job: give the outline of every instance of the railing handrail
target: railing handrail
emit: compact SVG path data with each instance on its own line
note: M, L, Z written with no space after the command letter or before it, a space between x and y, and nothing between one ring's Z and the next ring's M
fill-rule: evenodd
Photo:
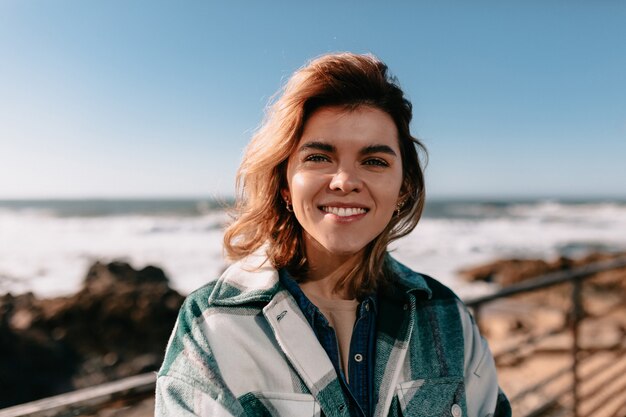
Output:
M155 372L150 372L99 385L70 392L6 408L0 410L0 417L11 417L26 416L35 417L67 415L75 415L73 411L84 408L97 408L102 405L132 395L137 395L153 393L156 382L156 376Z
M468 299L463 301L467 306L472 307L498 299L533 291L577 280L584 280L600 272L626 267L626 256L618 258L599 262L571 269L546 274L528 279L522 282L508 286L494 293L483 296Z

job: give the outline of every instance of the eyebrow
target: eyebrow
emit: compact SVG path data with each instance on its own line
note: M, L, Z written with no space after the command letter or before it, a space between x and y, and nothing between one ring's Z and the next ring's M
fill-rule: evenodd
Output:
M324 142L318 141L312 141L304 144L299 148L299 152L303 152L312 149L319 150L331 153L335 153L337 148L333 145ZM397 154L393 149L387 145L377 144L379 145L370 145L363 148L359 151L359 154L364 155L379 153L383 153L398 157Z
M360 154L365 155L377 153L383 153L388 154L393 156L397 156L396 152L390 147L386 145L371 145L364 148L360 151Z
M299 148L299 152L308 151L306 150L314 149L324 151L331 153L337 152L336 151L336 147L330 144L318 141L311 141L313 142L308 142L304 144Z

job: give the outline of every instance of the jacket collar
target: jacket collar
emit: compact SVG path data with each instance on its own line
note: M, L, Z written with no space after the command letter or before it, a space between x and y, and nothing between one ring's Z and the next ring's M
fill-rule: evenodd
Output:
M432 299L432 291L423 275L414 271L397 261L387 252L387 261L391 268L392 272L395 277L395 281L394 282L398 288L399 292L406 293L406 294L420 292L424 293L428 299Z
M209 297L209 302L214 305L219 306L233 306L251 303L259 302L267 304L279 291L281 287L278 276L278 272L273 266L263 252L258 251L253 254L241 260L234 263L224 271L222 275L218 280Z
M283 287L279 279L278 271L273 266L263 251L258 251L253 254L232 264L222 275L218 280L209 298L210 303L217 306L233 306L257 302L268 303ZM387 254L387 259L395 277L394 293L399 295L420 292L425 294L429 300L432 296L432 291L422 275L411 270Z

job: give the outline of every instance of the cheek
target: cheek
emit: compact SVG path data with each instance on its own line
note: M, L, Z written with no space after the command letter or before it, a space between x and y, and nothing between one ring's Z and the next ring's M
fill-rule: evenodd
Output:
M321 186L319 179L315 178L316 177L305 173L296 173L291 177L290 188L294 203L299 204L307 205L312 202L312 199L319 190Z
M291 186L294 190L295 191L302 192L306 190L308 184L304 174L300 173L295 173L291 178Z
M394 209L401 192L402 183L402 179L401 174L392 178L378 185L378 194L382 202L386 205L393 205Z

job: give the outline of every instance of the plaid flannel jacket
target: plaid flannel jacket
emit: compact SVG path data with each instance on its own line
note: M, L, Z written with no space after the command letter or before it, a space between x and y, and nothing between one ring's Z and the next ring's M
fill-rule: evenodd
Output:
M190 294L182 307L157 380L155 416L349 416L347 402L332 364L293 298L279 282L278 273L262 256L253 256L232 265L219 279ZM392 290L380 295L376 343L374 416L433 416L472 417L511 416L509 402L498 387L493 358L466 308L450 290L432 278L416 273L389 257L396 280Z

